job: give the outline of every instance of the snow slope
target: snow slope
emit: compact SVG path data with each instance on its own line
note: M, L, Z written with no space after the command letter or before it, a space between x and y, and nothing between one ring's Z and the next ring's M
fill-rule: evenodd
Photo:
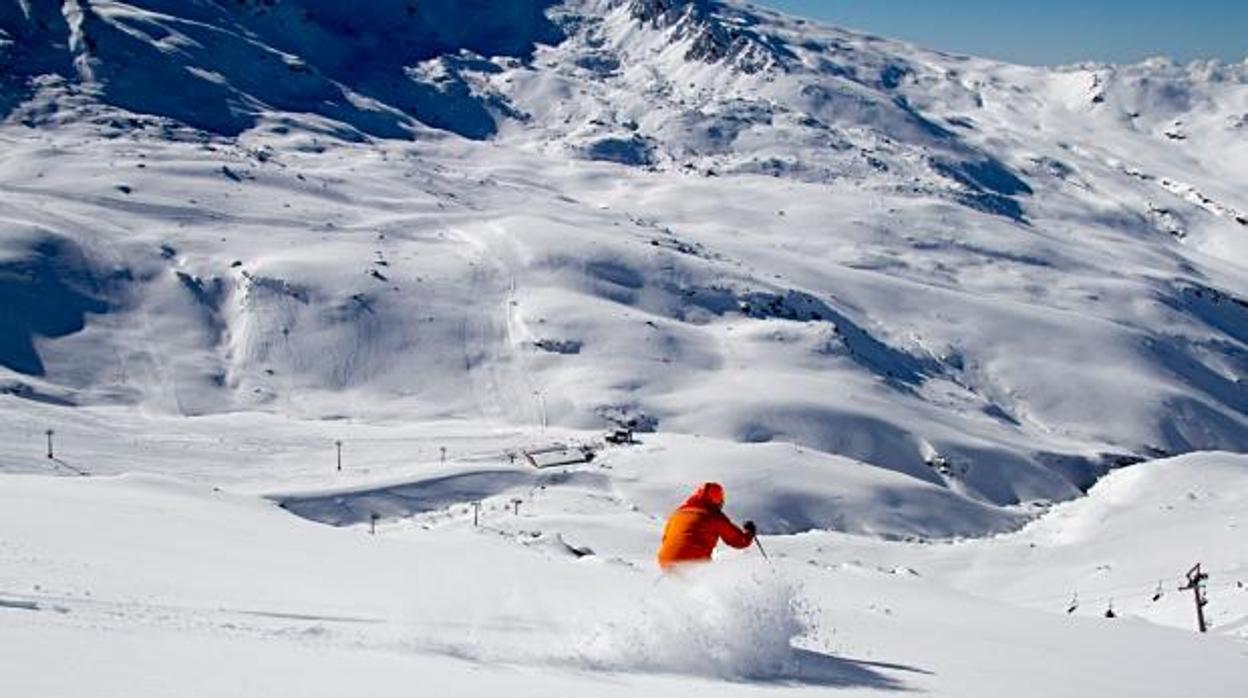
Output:
M1247 64L1022 67L948 54L823 26L732 1L373 2L364 8L317 0L0 2L0 490L0 632L25 669L0 673L0 694L335 695L431 681L442 693L682 693L702 687L743 695L826 689L855 694L913 690L943 695L1236 695L1245 673L1246 566L1238 533L1248 435ZM705 478L726 483L731 514L759 522L775 571L750 550L683 584L656 583L651 559L663 516ZM1210 571L1212 636L1192 635L1191 600L1175 587L1195 561ZM591 464L536 471L521 452L559 444L597 449ZM639 446L605 447L601 431L628 422L641 430ZM56 669L65 651L87 658L79 673Z
M848 696L919 690L939 695L1172 695L1186 687L1216 696L1237 695L1248 659L1242 640L1248 591L1214 591L1215 618L1239 617L1206 637L1153 625L1129 612L1115 621L1043 613L992 598L1018 589L968 595L967 586L995 587L1020 569L1014 555L990 555L981 548L1015 546L1050 561L1027 567L1052 576L1082 572L1084 562L1067 554L1091 518L1105 518L1119 535L1078 547L1083 558L1119 562L1114 571L1128 574L1172 548L1169 531L1155 537L1152 506L1121 508L1126 490L1196 486L1243 493L1246 459L1223 455L1152 463L1115 476L1086 499L1016 535L979 543L927 546L815 535L766 539L776 565L771 569L753 552L728 556L715 567L689 577L658 580L646 554L629 553L653 545L653 527L636 526L637 513L597 502L572 486L528 499L519 516L490 509L480 529L459 506L415 521L383 525L374 537L362 526L335 529L301 521L260 500L157 476L71 479L13 475L6 477L1 518L3 566L0 633L21 671L4 672L0 685L10 695L165 695L170 691L200 695L335 695L346 689L390 690L413 683L454 696L508 690L523 695L589 690L609 695L647 691L668 695L710 686L729 695L760 695L823 687ZM555 532L585 530L571 519L601 519L613 533L592 555L577 557ZM1206 522L1243 512L1242 496L1192 500L1181 517ZM845 560L851 554L894 561L896 568ZM84 657L72 673L58 669L67 654ZM976 564L966 565L966 548L980 548ZM46 525L47 511L56 511L57 526ZM1236 539L1230 531L1211 544Z

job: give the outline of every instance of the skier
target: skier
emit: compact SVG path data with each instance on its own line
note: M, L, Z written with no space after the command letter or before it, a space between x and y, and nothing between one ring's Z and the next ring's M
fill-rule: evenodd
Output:
M724 495L723 487L719 483L709 482L701 485L687 501L670 516L666 524L658 556L658 564L665 571L671 571L682 564L710 562L715 545L722 540L731 547L742 549L751 545L755 541L756 527L752 521L745 522L743 528L739 528L723 513Z

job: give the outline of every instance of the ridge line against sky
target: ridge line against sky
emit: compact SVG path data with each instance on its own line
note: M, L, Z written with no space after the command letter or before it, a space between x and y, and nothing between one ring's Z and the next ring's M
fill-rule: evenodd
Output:
M791 14L881 36L905 40L931 49L1033 65L1071 64L1084 61L1134 63L1151 57L1166 56L1181 62L1203 59L1218 59L1232 64L1248 60L1248 3L1241 0L1190 0L1183 4L1153 0L1048 0L1043 3L1007 3L979 0L753 0L759 4Z

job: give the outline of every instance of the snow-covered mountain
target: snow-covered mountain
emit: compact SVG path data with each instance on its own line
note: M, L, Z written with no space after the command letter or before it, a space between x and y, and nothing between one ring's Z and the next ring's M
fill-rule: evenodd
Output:
M1248 288L1245 284L1248 66L1150 64L1039 70L939 54L727 2L376 2L362 8L318 2L6 2L0 15L6 83L4 192L7 306L2 358L10 393L79 404L126 404L188 415L256 408L301 416L463 416L596 429L606 417L634 419L650 428L748 441L785 440L883 465L996 504L1072 496L1117 463L1199 449L1248 450Z
M712 676L876 690L918 687L945 695L1000 695L1005 677L1043 672L1035 657L1056 651L1082 669L1017 695L1095 695L1094 662L1137 695L1170 695L1177 684L1103 649L1124 638L1138 657L1197 656L1188 638L1161 629L1070 627L1043 615L1083 591L1082 615L1100 615L1106 600L1153 623L1187 627L1190 598L1135 603L1128 595L1199 554L1226 583L1248 563L1233 544L1248 426L1248 64L1025 67L942 53L790 17L733 0L371 0L0 0L0 429L1 449L0 608L66 609L67 620L2 626L37 659L64 637L101 656L125 653L91 635L115 616L168 633L208 627L204 651L246 652L225 636L237 630L263 654L310 622L345 667L360 649L419 653L431 671L471 674L442 656L644 674L617 692L688 690L689 684L648 676L710 661ZM693 482L724 481L734 514L759 521L782 569L817 591L810 628L789 613L800 594L784 584L728 597L719 616L698 597L645 595L656 525ZM569 659L567 626L545 626L554 586L569 604L600 609L607 594L646 596L644 619L612 620ZM953 630L934 607L963 609L973 659L1020 625L1041 627L986 680L938 642ZM494 573L480 560L422 574L384 555L451 556L454 549L501 561L540 601L517 611L513 595L464 582ZM198 556L287 591L322 565L329 550L344 567L306 592L254 593L179 556ZM664 618L692 622L689 607L708 612L706 633L761 632L756 646L693 647ZM594 462L548 472L524 466L520 451L557 443L598 447ZM1241 646L1220 644L1203 689L1228 696ZM1227 638L1244 636L1243 594L1210 609ZM644 431L642 447L607 448L596 442L604 428L626 422ZM358 541L375 513L395 545L378 554ZM39 532L35 504L64 510L70 529ZM171 511L186 512L173 533L127 548ZM49 472L130 476L64 484L16 474ZM89 545L73 535L116 506L117 518ZM179 563L141 579L101 558L116 554L140 567ZM674 663L651 656L647 633L686 652ZM435 590L411 611L397 577ZM1103 516L1128 554L1086 533ZM886 663L832 661L819 647L879 657ZM494 673L467 681L470 696L505 685ZM471 530L471 501L483 501L489 536ZM524 690L564 693L583 680L565 677ZM449 619L480 591L477 622ZM48 690L44 677L10 685L2 694ZM315 671L305 694L343 692ZM171 665L193 664L191 645L175 644ZM212 521L233 517L226 540L211 541ZM139 632L135 651L150 652L164 636ZM827 640L835 612L854 638ZM385 661L368 654L377 676L398 680ZM762 625L738 628L734 617L757 610ZM1001 536L939 547L928 540ZM320 530L286 512L348 530ZM380 589L357 572L381 568ZM369 589L372 601L332 601ZM779 654L746 660L757 645Z

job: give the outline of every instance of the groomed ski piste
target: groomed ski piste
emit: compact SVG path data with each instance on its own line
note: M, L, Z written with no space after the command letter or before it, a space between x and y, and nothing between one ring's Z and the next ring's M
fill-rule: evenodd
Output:
M24 696L673 695L833 695L1242 697L1248 677L1248 64L1023 67L933 52L740 4L659 0L485 3L376 1L366 10L321 0L0 2L0 696ZM653 562L665 518L697 484L723 482L730 517L758 522L762 549L720 550L711 566L664 577ZM1208 633L1199 633L1187 572L1200 562ZM610 444L603 435L630 423L636 443Z

